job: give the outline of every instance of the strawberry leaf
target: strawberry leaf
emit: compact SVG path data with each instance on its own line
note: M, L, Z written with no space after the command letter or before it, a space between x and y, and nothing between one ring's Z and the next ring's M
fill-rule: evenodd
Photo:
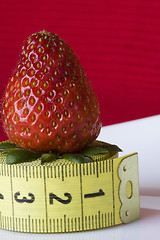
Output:
M86 157L80 154L75 154L65 153L67 154L63 154L62 157L62 158L76 163L81 163L79 164L83 163L87 163L92 162L92 159L88 157Z
M0 151L1 151L12 149L17 148L19 147L15 144L8 141L4 142L1 142L0 145Z
M35 160L40 157L40 154L37 153L29 150L21 149L14 149L10 151L9 151L6 158L6 163L8 164L12 164L25 162L29 162Z
M58 155L54 153L46 153L42 155L41 158L41 164L42 164L46 162L51 162L57 159L58 159Z
M87 147L93 146L94 147L100 147L108 151L109 152L113 151L116 152L122 152L122 151L117 145L113 145L105 142L96 140L97 141L94 141L91 145L90 143Z
M97 147L89 146L85 148L81 151L81 155L82 154L85 156L90 156L95 155L104 154L108 152L105 148L99 147Z

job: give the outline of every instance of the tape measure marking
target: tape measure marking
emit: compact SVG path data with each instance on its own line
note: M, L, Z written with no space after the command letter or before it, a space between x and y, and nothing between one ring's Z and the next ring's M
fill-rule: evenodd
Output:
M46 212L45 210L46 214L46 217L45 215L46 219L46 230L48 233L48 220L47 222L48 217L47 204L47 197L46 199L47 193L46 182L46 178L45 169L43 170L44 176L44 190L45 204L45 208Z
M113 225L115 225L115 196L114 183L114 173L113 162L113 158L112 160L112 188L113 202Z
M139 218L138 164L137 154L130 155L113 159L113 158L101 161L82 164L68 163L68 161L59 161L52 163L47 163L41 166L38 160L33 163L25 164L7 165L4 163L0 163L0 179L1 183L0 190L0 227L4 229L15 231L37 233L52 233L71 232L84 231L104 228L120 224L123 222L129 222ZM131 182L129 187L126 186L129 181ZM134 206L132 210L130 206ZM135 203L130 205L133 201Z
M13 193L12 195L13 191L13 187L12 176L12 172L10 167L10 182L11 190L11 194L12 208L12 212L13 226L13 232L15 230L14 226L15 226L14 211L14 206ZM10 223L11 221L11 216L10 218ZM7 167L8 169L8 166ZM9 178L9 175L8 176Z

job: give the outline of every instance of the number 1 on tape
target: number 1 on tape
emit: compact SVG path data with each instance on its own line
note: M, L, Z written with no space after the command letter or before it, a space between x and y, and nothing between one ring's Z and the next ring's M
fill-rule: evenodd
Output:
M24 164L9 165L2 163L0 165L0 228L15 231L37 233L52 233L75 232L91 230L105 228L119 224L132 222L140 217L139 196L138 169L138 158L136 153L122 157L116 158L112 158L105 160L82 164L71 163L64 160L51 163L46 163L42 165L38 161L34 163Z

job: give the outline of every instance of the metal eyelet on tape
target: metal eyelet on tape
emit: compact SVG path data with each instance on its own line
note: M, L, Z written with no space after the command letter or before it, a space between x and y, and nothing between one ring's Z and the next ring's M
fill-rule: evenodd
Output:
M136 152L122 157L115 156L108 159L98 157L97 161L81 164L69 162L63 159L41 165L41 161L37 160L33 162L9 165L5 163L5 157L1 154L0 159L0 228L13 231L32 233L63 233L87 231L105 228L124 223L132 222L140 217L139 185L138 174L138 156Z

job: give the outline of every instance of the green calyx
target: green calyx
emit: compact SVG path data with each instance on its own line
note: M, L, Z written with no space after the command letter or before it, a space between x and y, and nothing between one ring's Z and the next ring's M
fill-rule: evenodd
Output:
M12 143L8 141L4 141L6 142L1 142L0 145L0 151L3 152L1 151L6 151L10 149L18 148L18 146L13 143Z
M103 142L99 141L95 141L87 146L78 153L67 153L60 155L59 155L54 152L45 153L41 154L30 150L24 149L14 144L9 141L5 141L0 143L0 152L6 156L6 163L9 164L13 164L33 161L37 159L40 159L42 164L49 162L52 162L56 160L61 159L68 160L68 161L81 164L96 161L97 157L100 160L106 159L112 157L117 153L122 151L118 146Z
M76 163L88 163L94 161L92 159L86 156L84 156L80 154L75 154L65 153L67 154L64 154L63 153L62 158Z
M40 154L36 153L35 152L23 149L19 149L15 148L17 149L13 149L8 152L6 158L6 163L9 164L13 164L17 163L28 162L33 161L40 157Z

